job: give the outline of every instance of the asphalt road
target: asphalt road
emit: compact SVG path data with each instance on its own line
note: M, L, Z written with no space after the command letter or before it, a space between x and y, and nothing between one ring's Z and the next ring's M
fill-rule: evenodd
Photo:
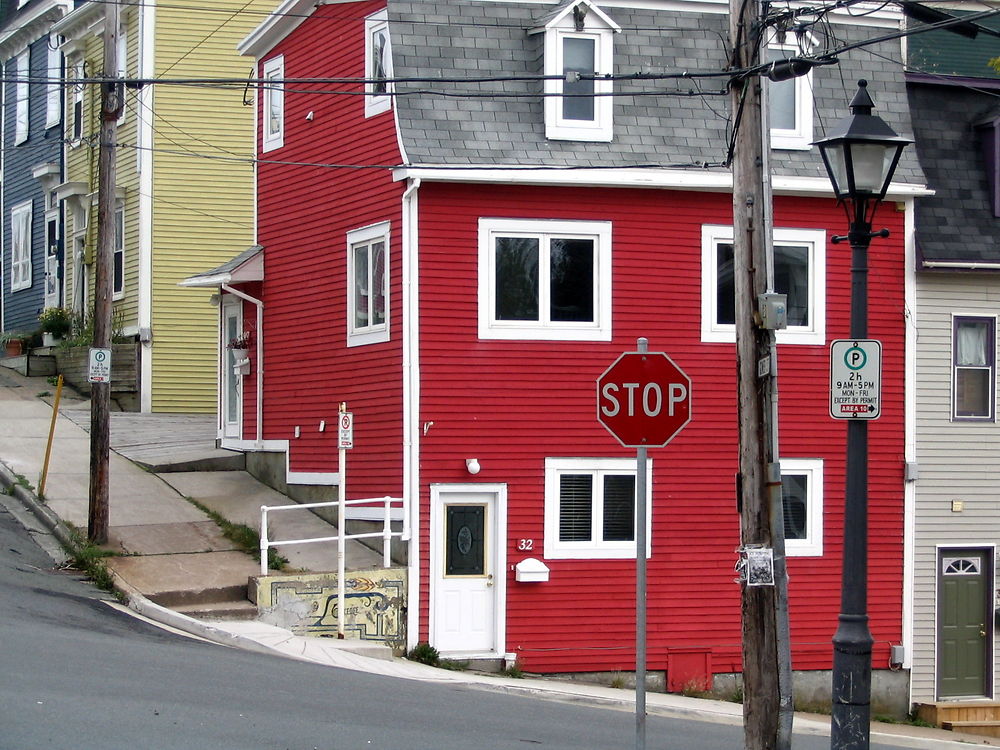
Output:
M149 748L207 750L523 750L532 746L549 750L604 750L635 747L632 712L370 675L231 649L169 632L109 606L109 597L70 572L59 571L5 509L0 510L0 750ZM739 750L742 746L741 727L650 716L647 727L648 750ZM827 749L828 737L795 737L795 750Z

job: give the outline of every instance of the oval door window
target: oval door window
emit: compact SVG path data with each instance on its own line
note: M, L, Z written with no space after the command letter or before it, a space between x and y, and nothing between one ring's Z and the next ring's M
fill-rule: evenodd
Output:
M485 561L485 532L486 508L482 505L456 505L446 505L446 547L445 576L486 576Z

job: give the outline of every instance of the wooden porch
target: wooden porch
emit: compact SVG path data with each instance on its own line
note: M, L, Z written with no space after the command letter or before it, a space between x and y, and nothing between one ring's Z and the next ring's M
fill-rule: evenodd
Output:
M917 715L919 719L944 729L982 736L1000 738L1000 701L980 700L955 701L918 704Z

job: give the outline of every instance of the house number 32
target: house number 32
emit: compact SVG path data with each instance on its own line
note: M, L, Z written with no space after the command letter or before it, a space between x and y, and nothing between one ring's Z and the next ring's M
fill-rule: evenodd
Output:
M519 539L517 543L517 549L521 551L529 551L533 550L533 546L534 542L533 539Z

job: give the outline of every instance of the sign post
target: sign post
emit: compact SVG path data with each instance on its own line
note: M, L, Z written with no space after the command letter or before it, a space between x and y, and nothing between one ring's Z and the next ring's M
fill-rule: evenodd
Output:
M339 458L338 513L338 615L337 619L338 633L338 639L345 639L345 632L346 570L345 530L346 522L346 512L345 508L347 479L346 458L346 451L353 448L353 414L347 410L347 402L341 402L338 417L338 442Z
M638 338L636 352L625 352L597 379L597 418L623 446L636 448L636 706L636 750L645 750L647 609L646 604L647 572L646 558L647 542L647 448L666 445L691 419L691 381L664 352L648 352L647 338Z

